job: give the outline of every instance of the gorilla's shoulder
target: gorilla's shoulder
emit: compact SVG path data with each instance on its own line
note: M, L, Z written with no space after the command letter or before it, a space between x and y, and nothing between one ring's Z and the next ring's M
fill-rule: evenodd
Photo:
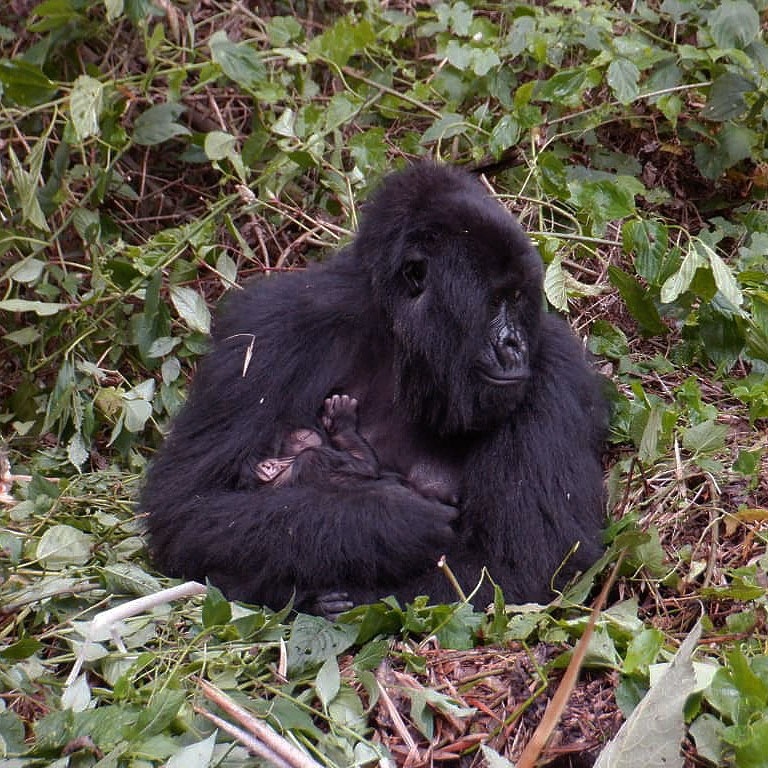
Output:
M212 333L214 340L240 333L262 334L272 332L273 326L296 327L309 322L314 326L340 323L343 318L363 312L370 303L369 280L361 264L345 249L321 263L314 263L305 268L256 277L241 290L231 292L220 305Z

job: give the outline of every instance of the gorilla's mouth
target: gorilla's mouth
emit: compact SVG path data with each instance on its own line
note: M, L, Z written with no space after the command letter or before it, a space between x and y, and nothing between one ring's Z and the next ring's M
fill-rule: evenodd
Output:
M504 387L523 383L528 380L530 373L527 367L524 369L518 369L514 371L506 372L496 372L492 374L479 368L478 373L481 379L490 385Z

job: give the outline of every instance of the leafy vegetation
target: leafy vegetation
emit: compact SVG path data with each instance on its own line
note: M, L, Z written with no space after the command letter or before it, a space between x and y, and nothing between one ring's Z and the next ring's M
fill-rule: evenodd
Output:
M424 759L428 743L440 754L482 753L491 764L513 756L540 716L541 694L555 684L587 617L582 607L599 567L552 607L504 609L501 594L488 616L466 607L382 604L356 609L340 624L227 603L217 592L144 611L125 621L118 636L91 638L88 621L100 611L167 585L150 570L132 504L141 470L182 400L195 361L205 349L211 308L220 295L246 279L320 258L355 228L357 203L387 170L426 153L483 169L494 189L530 230L546 263L546 295L553 308L567 313L615 385L609 480L612 546L601 568L626 551L618 586L591 639L588 676L574 693L571 722L593 719L593 732L561 730L561 741L598 749L636 704L704 605L705 655L697 657L697 687L687 703L686 759L746 767L764 765L768 746L765 519L768 515L768 207L768 51L763 0L509 3L260 3L174 3L164 0L11 0L0 9L0 426L14 475L2 467L0 549L0 758L13 765L253 765L255 759L207 719L197 680L209 679L327 766ZM475 677L450 672L450 647L478 660ZM503 653L530 676L521 682L497 660ZM64 685L77 658L86 671Z

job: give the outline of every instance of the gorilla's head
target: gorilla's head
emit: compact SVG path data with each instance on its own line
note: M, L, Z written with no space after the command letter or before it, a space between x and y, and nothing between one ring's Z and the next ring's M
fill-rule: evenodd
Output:
M366 207L354 248L369 270L374 299L384 315L394 342L398 397L411 416L443 434L481 430L505 420L524 396L537 350L542 308L542 270L540 258L515 219L473 178L460 170L422 163L388 178Z

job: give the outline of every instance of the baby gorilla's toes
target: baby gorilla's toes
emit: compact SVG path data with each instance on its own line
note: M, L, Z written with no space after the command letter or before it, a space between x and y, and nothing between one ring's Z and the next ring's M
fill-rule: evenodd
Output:
M321 418L324 427L329 434L334 434L343 432L349 430L355 430L357 426L357 412L358 402L356 399L345 394L341 395L336 394L324 400L324 412Z

